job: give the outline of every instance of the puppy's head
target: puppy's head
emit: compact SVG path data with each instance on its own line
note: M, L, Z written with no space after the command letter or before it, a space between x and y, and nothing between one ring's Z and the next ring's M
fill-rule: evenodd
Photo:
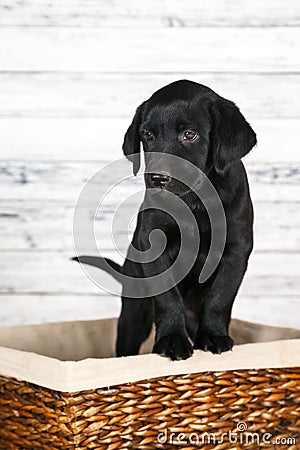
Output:
M234 103L221 97L207 87L197 83L185 80L181 80L170 84L155 92L150 98L139 106L131 123L125 135L123 149L125 156L132 161L135 176L140 168L140 150L142 142L145 158L147 187L170 191L179 195L189 190L171 175L175 168L169 163L170 159L161 156L165 154L177 156L193 164L206 174L213 169L220 177L225 177L233 164L247 154L256 143L256 135L237 107Z

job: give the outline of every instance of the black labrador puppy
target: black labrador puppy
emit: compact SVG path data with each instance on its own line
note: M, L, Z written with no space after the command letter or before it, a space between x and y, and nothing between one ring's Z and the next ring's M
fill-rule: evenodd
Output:
M124 155L132 161L134 175L138 172L140 165L140 150L141 142L144 150L146 172L145 177L146 190L144 203L150 200L151 207L139 212L137 224L127 258L122 268L112 261L88 256L82 256L74 259L109 270L117 279L116 272L130 276L145 278L161 273L171 267L178 254L180 246L180 233L175 220L160 207L165 191L179 196L192 212L197 224L201 239L195 262L184 278L170 289L153 296L148 296L146 284L143 299L131 297L125 283L123 287L122 309L118 324L117 355L122 356L138 354L142 342L148 337L154 320L156 328L156 334L153 352L176 360L189 358L195 349L207 350L219 354L232 348L233 342L228 332L232 306L246 270L248 259L253 247L253 212L246 173L241 158L247 154L256 143L256 135L234 103L221 97L206 86L187 80L181 80L163 87L138 107L132 122L126 133L123 146ZM167 167L158 154L167 154L185 159L201 170L215 187L224 208L227 226L226 242L219 264L209 278L203 283L199 283L198 279L209 250L211 239L211 228L206 209L194 191L172 177L172 166ZM164 231L167 241L163 255L151 262L131 261L130 254L132 248L145 252L150 248L149 235L155 228ZM146 159L149 152L158 158ZM189 233L193 240L193 229Z

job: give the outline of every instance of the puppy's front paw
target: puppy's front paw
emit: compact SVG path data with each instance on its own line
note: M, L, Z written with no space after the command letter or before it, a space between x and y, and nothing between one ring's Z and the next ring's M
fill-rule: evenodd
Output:
M153 353L155 353L168 357L173 360L181 360L189 358L193 353L193 349L191 344L188 338L184 334L178 333L173 333L163 337L158 340L155 344L153 348Z
M212 352L214 354L220 354L223 352L231 350L233 346L233 340L227 335L214 335L207 332L201 332L197 337L194 344L194 348Z

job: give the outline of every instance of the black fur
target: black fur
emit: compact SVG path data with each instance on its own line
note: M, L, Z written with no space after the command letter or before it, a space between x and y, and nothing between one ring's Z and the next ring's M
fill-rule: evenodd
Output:
M143 145L146 167L152 166L150 172L172 174L171 168L162 166L159 158L147 161L147 152L169 153L186 159L201 169L210 179L217 191L224 207L227 224L226 244L220 263L215 271L205 283L199 284L198 278L208 252L211 239L211 230L206 210L193 191L186 189L174 181L165 188L179 195L193 212L201 235L201 244L196 262L188 274L176 287L153 298L149 298L146 291L144 300L129 298L126 294L126 285L123 286L122 309L118 327L117 356L136 355L142 343L148 336L154 320L156 327L156 336L153 351L176 360L191 357L194 348L219 353L232 349L233 342L228 333L232 305L244 275L253 244L253 214L246 173L241 158L247 154L256 143L256 135L235 104L221 97L205 86L184 79L164 87L155 93L138 108L131 124L126 133L123 146L124 153L133 163L134 175L140 167L140 146ZM149 234L154 229L161 228L169 241L161 257L151 263L144 264L130 261L127 257L122 268L112 261L106 260L110 265L121 273L137 277L150 277L167 269L175 259L180 245L180 236L176 225L171 217L157 208L139 212L137 225L131 245L142 252L149 248ZM81 262L107 269L99 258L79 257ZM197 134L195 140L185 140L185 129ZM153 179L145 175L146 187L153 187ZM149 189L146 189L145 200L149 199ZM157 191L163 191L162 184L157 187ZM161 202L159 192L155 201Z

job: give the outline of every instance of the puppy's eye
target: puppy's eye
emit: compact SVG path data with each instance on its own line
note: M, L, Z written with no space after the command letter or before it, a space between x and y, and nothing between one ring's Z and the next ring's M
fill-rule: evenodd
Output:
M195 132L191 130L187 130L183 132L183 140L187 140L191 141L195 140L198 136L199 135Z
M144 138L147 142L152 141L155 139L155 138L152 132L144 130L146 131L143 132L143 136Z

